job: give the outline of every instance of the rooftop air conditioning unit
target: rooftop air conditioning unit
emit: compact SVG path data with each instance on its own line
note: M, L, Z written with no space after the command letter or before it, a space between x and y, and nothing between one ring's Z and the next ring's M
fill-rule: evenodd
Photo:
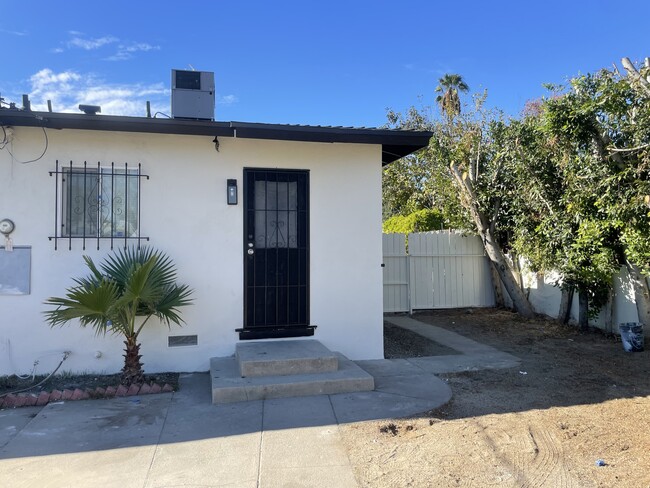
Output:
M177 70L172 70L171 91L172 95L171 108L173 118L208 120L214 120L215 104L215 96L214 73L210 72Z

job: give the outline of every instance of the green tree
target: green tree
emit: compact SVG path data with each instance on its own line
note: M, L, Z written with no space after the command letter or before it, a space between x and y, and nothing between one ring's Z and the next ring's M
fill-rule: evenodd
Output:
M650 70L649 64L638 68L625 57L622 62L627 72L624 76L616 68L574 78L564 92L547 100L542 114L545 134L556 142L559 163L565 170L568 182L567 213L579 221L578 235L572 249L577 255L576 263L587 259L588 266L583 266L583 273L591 270L597 274L595 282L608 280L606 285L611 286L611 276L621 265L626 266L634 285L639 321L650 325L650 295L645 277L650 273L650 222L647 203L650 199L650 86L647 80ZM604 301L592 292L597 305ZM611 273L606 273L606 262L610 265Z
M452 74L448 73L439 79L439 84L435 89L436 92L442 93L436 97L436 101L439 105L441 112L449 118L452 118L461 113L461 103L459 95L459 91L465 93L469 91L469 87L459 74Z
M171 260L164 254L149 248L129 248L109 256L98 268L89 256L83 256L91 274L84 278L74 279L75 285L67 290L66 296L62 298L52 297L45 304L56 306L53 310L46 311L45 315L50 326L60 326L78 318L81 327L91 326L99 334L113 333L125 337L125 360L122 372L122 383L126 385L144 382L143 366L141 362L139 334L152 316L168 326L183 324L178 309L191 303L191 291L187 286L176 284L176 270Z
M441 160L434 158L430 146L384 167L382 180L383 206L383 216L384 220L397 215L405 217L421 210L433 210L440 214L444 228L467 230L472 229L469 216L460 203L453 179L447 164ZM388 127L406 130L429 130L435 132L439 130L440 122L433 118L431 107L424 106L419 109L411 107L405 115L391 111L387 112Z
M504 285L513 302L515 309L523 315L529 317L533 315L533 310L521 289L505 253L508 249L508 237L507 228L510 206L508 197L514 190L506 186L509 181L503 168L502 149L495 142L492 132L501 126L497 122L503 117L497 112L484 110L485 94L474 96L474 109L464 113L447 111L445 120L436 120L427 115L426 110L411 109L406 116L389 113L389 122L399 128L426 128L434 133L429 146L409 159L405 159L384 174L384 195L394 188L399 188L401 193L394 201L407 202L401 207L407 210L404 214L408 214L426 204L428 208L441 208L445 219L458 224L457 228L473 230L479 234L492 265L497 303L502 303L500 282Z
M647 202L650 202L648 180L650 137L649 92L643 86L649 67L637 68L624 61L629 76L623 76L616 70L606 70L572 79L568 87L550 87L554 94L539 103L532 104L521 120L511 121L504 130L500 145L505 148L512 159L510 175L516 180L519 189L511 198L516 202L512 229L514 249L527 257L534 269L553 269L561 272L564 291L578 290L580 299L580 324L586 328L588 315L594 316L611 296L613 276L621 266L626 266L635 285L640 321L647 323L649 306L647 285L642 273L650 271L648 258L650 226Z
M485 110L484 105L487 94L474 96L475 106L474 112L460 115L454 119L449 118L446 124L442 124L439 136L434 138L431 145L436 158L447 162L450 171L454 178L461 202L470 214L474 229L480 237L487 255L491 262L497 302L503 301L499 298L501 291L500 282L506 290L512 301L514 309L523 316L530 317L534 316L534 311L519 283L512 262L507 259L506 254L510 248L510 232L513 208L513 196L517 190L516 183L509 176L507 150L499 142L500 132L504 126L502 113L495 111Z

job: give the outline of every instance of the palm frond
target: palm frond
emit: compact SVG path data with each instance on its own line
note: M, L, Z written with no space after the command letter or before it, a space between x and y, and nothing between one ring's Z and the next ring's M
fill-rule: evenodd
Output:
M119 295L118 290L114 283L104 279L98 285L90 284L84 287L77 286L70 289L64 298L52 297L46 300L46 304L54 306L57 308L45 312L46 319L50 326L60 326L74 319L79 319L81 326L92 326L98 333L105 333L109 323L112 319L114 314L113 306Z
M183 325L178 309L191 303L190 296L192 292L186 285L175 284L176 270L170 258L149 248L129 248L117 252L107 258L98 268L89 257L83 256L90 271L90 276L74 279L75 286L71 287L64 298L50 297L45 303L56 308L45 312L46 319L51 327L63 325L72 320L78 319L82 327L92 326L98 334L109 332L122 335L127 339L124 374L129 373L127 380L131 382L134 377L142 377L142 363L130 364L135 356L139 359L137 346L138 335L150 317L155 316L169 327L172 323ZM136 320L138 316L145 318L136 329Z
M155 304L155 308L151 309L154 315L160 320L169 326L173 323L180 325L184 322L178 314L178 308L192 303L191 295L193 291L186 285L174 285L167 288L166 292L162 298Z

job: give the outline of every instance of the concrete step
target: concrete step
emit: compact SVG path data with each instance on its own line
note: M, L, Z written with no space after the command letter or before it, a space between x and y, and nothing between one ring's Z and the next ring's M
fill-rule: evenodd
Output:
M316 340L285 340L281 341L247 342L237 344L235 356L238 362L240 375L245 377L293 375L332 372L338 370L338 356Z
M241 377L238 361L232 357L211 359L212 395L212 404L217 404L276 398L358 392L374 390L374 378L343 355L337 354L338 369L333 371L305 374Z

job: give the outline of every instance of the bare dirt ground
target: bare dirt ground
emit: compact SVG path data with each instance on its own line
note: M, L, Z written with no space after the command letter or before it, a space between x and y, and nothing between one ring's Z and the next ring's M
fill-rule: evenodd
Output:
M521 358L521 368L440 375L452 387L452 401L442 408L413 418L342 425L341 429L357 479L363 487L599 487L650 488L650 352L625 353L620 342L599 332L579 333L576 329L543 319L525 320L510 312L489 309L435 311L416 315L415 319L452 330ZM395 357L408 355L408 344L417 338L393 330L386 333L386 349ZM596 465L601 459L605 466Z

